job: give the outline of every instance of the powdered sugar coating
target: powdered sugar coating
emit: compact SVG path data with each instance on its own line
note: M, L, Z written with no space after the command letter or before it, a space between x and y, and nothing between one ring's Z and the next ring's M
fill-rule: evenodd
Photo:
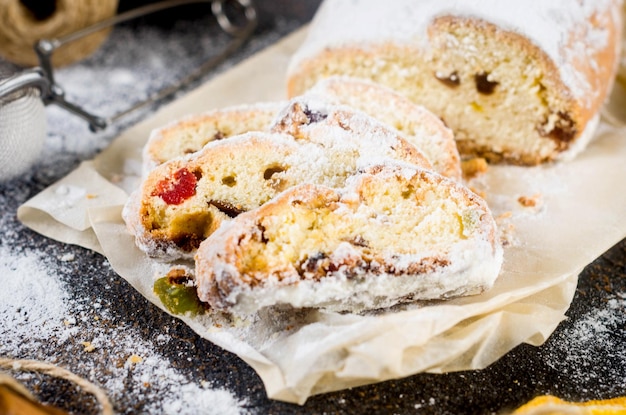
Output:
M197 244L231 216L216 211L214 201L236 207L239 212L256 208L287 187L303 183L314 183L332 187L342 187L347 177L375 160L393 159L400 160L426 168L431 168L430 162L420 151L400 137L397 132L363 113L344 106L336 106L312 99L297 98L278 115L270 132L251 132L207 143L201 151L177 158L158 167L149 174L141 188L131 196L123 211L123 216L140 249L152 257L168 260L193 257ZM183 168L202 176L192 197L176 205L169 205L154 191L162 181L172 177ZM321 117L316 121L301 118L307 110ZM228 177L237 177L236 184L226 185L223 180ZM264 177L273 167L278 169Z
M320 96L324 99L335 104L350 106L366 113L372 117L399 131L400 135L426 155L433 166L434 170L446 176L461 181L460 157L456 145L453 132L435 115L422 106L414 103L395 91L378 83L363 79L345 76L332 76L322 80L306 93L307 96Z
M395 130L361 111L347 105L333 103L324 97L311 94L292 99L286 107L277 116L271 130L275 132L290 134L300 141L307 141L320 145L326 149L332 149L338 146L357 147L358 156L356 166L363 166L383 158L401 159L428 169L432 169L432 164L420 149L409 143Z

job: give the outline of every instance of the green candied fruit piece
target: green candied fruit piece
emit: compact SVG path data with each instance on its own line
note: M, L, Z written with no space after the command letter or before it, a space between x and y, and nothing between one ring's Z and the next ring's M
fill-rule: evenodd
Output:
M195 288L192 284L188 284L192 279L188 277L170 276L168 275L155 281L153 289L163 304L171 313L179 315L188 314L195 316L204 312L205 308L204 304L198 299Z

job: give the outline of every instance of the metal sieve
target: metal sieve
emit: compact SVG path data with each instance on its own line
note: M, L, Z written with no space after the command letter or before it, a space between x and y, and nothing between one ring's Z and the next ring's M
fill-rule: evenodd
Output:
M251 0L231 0L241 11L243 24L237 24L224 9L224 4L230 0L167 0L134 9L105 20L61 38L48 40L44 39L36 43L35 50L39 60L39 66L19 72L3 79L0 73L0 182L9 179L23 172L35 163L40 156L46 134L45 105L54 104L87 121L92 132L102 130L119 119L139 109L156 102L174 93L205 74L238 49L251 35L257 24L257 14ZM221 29L233 38L220 53L210 58L201 66L181 80L161 90L140 102L111 116L103 116L90 113L80 106L67 100L62 87L55 82L51 58L55 50L64 45L108 27L162 10L191 3L210 3L212 11Z

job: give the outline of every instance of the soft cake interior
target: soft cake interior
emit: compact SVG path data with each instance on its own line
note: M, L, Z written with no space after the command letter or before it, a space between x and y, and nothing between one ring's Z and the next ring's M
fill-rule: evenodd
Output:
M269 207L258 222L258 231L253 232L257 237L247 238L236 247L238 260L236 267L246 279L266 281L269 273L278 279L296 273L301 277L318 279L338 271L346 273L372 272L377 273L406 273L407 269L396 266L386 267L392 257L400 255L415 255L416 263L406 262L409 267L432 265L432 258L419 265L425 254L444 252L446 248L466 238L475 232L480 220L472 215L466 201L451 192L453 187L439 185L439 181L423 171L410 180L397 176L385 177L367 176L361 177L358 193L341 196L333 190L320 191L319 187L303 186L290 197L288 204ZM445 261L440 257L434 261Z
M555 81L556 69L541 51L519 35L501 30L481 20L443 17L435 21L429 29L430 51L424 51L405 45L386 43L363 46L346 46L342 49L330 48L304 63L290 79L289 94L297 95L313 87L319 80L335 75L351 76L365 78L389 87L437 114L454 131L460 153L466 156L482 156L493 162L505 161L519 164L532 165L552 159L555 150L567 148L570 141L581 131L575 121L579 114L574 114L576 108L563 91L563 86Z

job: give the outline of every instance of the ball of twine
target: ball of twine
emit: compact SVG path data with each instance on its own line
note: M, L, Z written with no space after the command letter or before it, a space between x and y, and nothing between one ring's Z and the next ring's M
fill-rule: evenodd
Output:
M33 47L38 40L58 38L113 16L117 12L118 0L56 0L52 13L45 17L40 19L20 0L0 0L0 55L11 62L25 66L35 66L39 63ZM57 67L69 64L88 56L96 50L107 37L111 29L105 29L67 44L56 50L52 57L52 64Z

